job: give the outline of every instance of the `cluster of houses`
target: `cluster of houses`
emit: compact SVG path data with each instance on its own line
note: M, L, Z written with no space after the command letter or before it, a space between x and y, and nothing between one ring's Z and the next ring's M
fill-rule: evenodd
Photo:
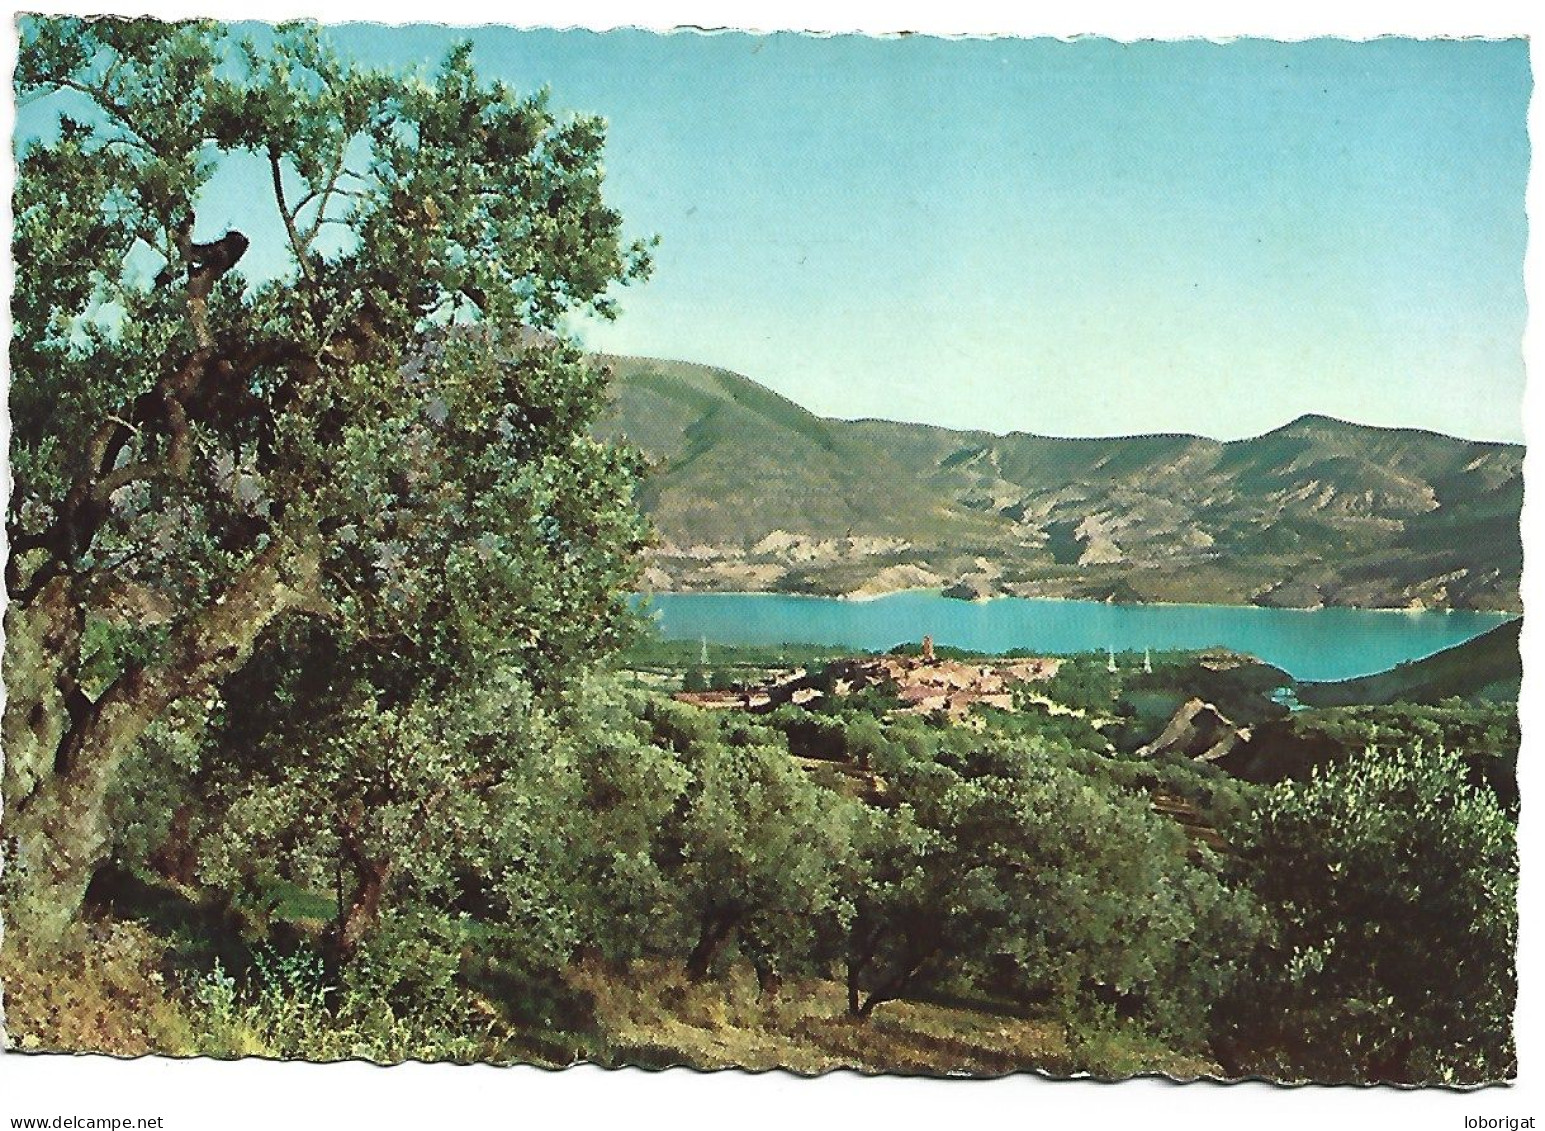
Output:
M1013 685L1049 680L1056 675L1061 660L1045 657L1019 658L989 663L936 658L930 639L925 636L920 656L892 655L848 658L836 661L815 674L799 668L759 686L727 691L681 692L676 698L703 707L767 711L785 704L805 705L826 696L843 697L871 688L891 692L899 703L891 714L942 715L954 721L963 721L977 704L1012 712L1015 708Z

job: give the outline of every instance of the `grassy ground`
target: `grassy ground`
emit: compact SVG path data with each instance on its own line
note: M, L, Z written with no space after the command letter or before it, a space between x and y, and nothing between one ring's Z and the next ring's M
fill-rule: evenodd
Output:
M918 1001L884 1003L866 1022L847 1015L845 991L839 982L819 979L790 979L775 998L762 998L750 968L736 967L710 983L694 984L676 963L641 960L622 972L581 965L570 974L572 985L594 998L596 1025L606 1040L603 1058L614 1063L664 1067L787 1069L806 1074L846 1068L869 1072L990 1076L1033 1069L1062 1077L1082 1073L1113 1077L1153 1071L1188 1078L1220 1071L1215 1064L1171 1051L1136 1033L1111 1032L1091 1041L1072 1038L1058 1021L1009 1016L992 1011Z
M166 944L140 923L98 920L77 926L59 947L40 954L9 935L0 954L0 982L4 988L6 1036L11 1046L26 1051L59 1050L103 1052L127 1057L155 1052L184 1053L193 1047L197 1024L165 972Z
M444 1057L566 1065L582 1059L616 1066L773 1069L813 1074L847 1067L870 1073L993 1076L1019 1071L1118 1078L1140 1073L1163 1073L1187 1079L1220 1071L1214 1063L1170 1050L1136 1031L1106 1030L1091 1035L1071 1033L1056 1020L1011 1016L985 1008L917 1001L886 1002L865 1022L847 1016L842 984L824 979L790 979L773 999L761 997L752 970L738 966L709 982L693 983L675 961L641 960L622 968L584 961L565 974L567 995L589 1005L584 1024L523 1033L499 1021L499 1002L480 992L474 999L489 1014L491 1031L445 1046ZM39 954L10 939L0 957L10 1042L23 1051L91 1051L122 1055L298 1055L230 1019L212 1017L196 991L201 972L176 968L180 950L144 922L100 916L76 928L63 946ZM348 1054L352 1046L371 1059L438 1058L433 1047L379 1043L366 1032L357 1046L321 1038L303 1048L326 1048L325 1059ZM311 1016L308 1025L327 1025L323 1017Z

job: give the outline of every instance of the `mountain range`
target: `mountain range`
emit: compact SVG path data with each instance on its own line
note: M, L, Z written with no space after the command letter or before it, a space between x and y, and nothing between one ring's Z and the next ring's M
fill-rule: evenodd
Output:
M938 588L969 599L997 595L1314 607L1331 606L1519 610L1523 446L1466 440L1418 430L1371 427L1311 414L1258 437L1227 442L1183 434L1078 439L956 430L921 424L822 418L738 373L685 362L606 355L616 396L598 434L639 447L651 464L639 500L658 530L645 581L656 590L736 590L864 596L905 588Z

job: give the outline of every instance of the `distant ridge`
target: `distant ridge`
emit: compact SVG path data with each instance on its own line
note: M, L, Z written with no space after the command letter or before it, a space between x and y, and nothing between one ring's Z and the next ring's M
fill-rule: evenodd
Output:
M834 424L897 426L934 429L959 435L977 435L1009 440L1056 440L1104 442L1161 438L1197 440L1220 444L1244 443L1283 433L1303 435L1322 430L1350 429L1381 433L1406 433L1462 443L1478 443L1524 450L1524 444L1510 441L1475 440L1431 429L1404 425L1368 424L1319 413L1303 413L1293 419L1255 435L1225 441L1202 433L1168 431L1104 434L1097 436L1067 436L1016 429L1000 432L984 429L954 429L946 426L871 416L848 418L823 418ZM609 356L610 363L632 364L650 360L640 358ZM726 370L717 370L735 377L740 376ZM714 367L702 366L707 371Z
M638 445L654 464L640 499L661 534L648 579L653 588L751 590L862 595L903 588L949 588L963 596L1018 595L1315 607L1331 605L1519 610L1522 445L1458 439L1414 428L1381 428L1309 413L1255 438L1227 441L1176 433L1104 438L1066 438L954 430L932 425L822 418L738 373L693 363L609 356L617 403L599 433Z

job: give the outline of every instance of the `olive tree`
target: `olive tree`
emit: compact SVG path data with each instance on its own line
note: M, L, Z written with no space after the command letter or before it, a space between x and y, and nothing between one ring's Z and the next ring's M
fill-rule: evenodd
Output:
M396 812L473 789L475 744L441 767L410 766L404 746L441 727L423 706L449 687L471 688L444 708L455 713L483 692L517 703L548 692L619 639L640 525L631 507L629 462L587 438L605 383L563 333L569 313L613 314L611 288L648 272L648 246L623 241L620 217L602 201L602 122L553 114L544 100L480 78L462 45L430 76L363 69L335 53L313 26L281 26L261 42L237 41L218 24L32 17L22 22L15 94L54 109L57 125L21 147L16 168L11 406L13 491L9 515L4 893L12 929L56 931L71 919L114 834L103 802L128 751L170 709L217 709L222 686L295 617L314 619L348 659L338 705L358 725L330 733L368 811L392 763ZM200 211L219 169L251 172L247 207L279 216L278 272L242 276L250 239ZM342 812L334 836L358 856L364 884L395 828Z
M723 720L692 708L660 703L648 706L655 744L673 752L686 780L670 815L661 824L653 852L660 872L668 879L686 953L685 970L693 979L705 979L733 943L752 962L764 992L775 992L789 969L810 965L822 925L831 918L842 918L844 901L837 885L847 858L855 804L814 783L790 757L788 743L777 729L735 719Z
M1065 1016L1120 1002L1144 1023L1189 1043L1200 1042L1209 1005L1231 985L1235 963L1231 950L1256 929L1249 899L1223 884L1211 855L1194 853L1180 827L1151 811L1145 799L1063 764L1060 748L1039 741L950 734L930 743L905 734L892 747L901 751L885 769L888 802L857 836L857 879L845 958L850 1013L867 1018L877 1006L939 981L988 986L1027 1001L1050 1003Z
M1417 749L1370 752L1299 783L1282 783L1267 793L1250 822L1248 868L1254 888L1275 926L1219 1030L1230 1071L1333 1081L1470 1084L1504 1078L1516 1070L1510 1022L1516 993L1517 878L1516 829L1493 794L1466 782L1466 761L1456 754Z

